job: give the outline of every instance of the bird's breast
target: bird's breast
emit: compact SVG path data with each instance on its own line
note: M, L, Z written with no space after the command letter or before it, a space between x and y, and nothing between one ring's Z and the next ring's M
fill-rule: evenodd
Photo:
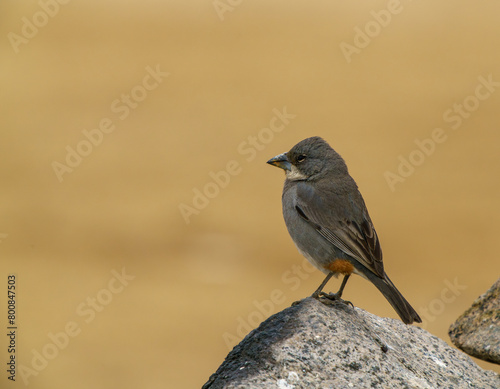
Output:
M297 198L295 188L292 186L284 190L282 199L283 203L283 214L286 226L291 237L300 253L312 264L324 273L328 273L331 271L327 267L334 259L342 255L336 247L329 242L322 236L318 232L314 227L299 214L296 208L297 204Z

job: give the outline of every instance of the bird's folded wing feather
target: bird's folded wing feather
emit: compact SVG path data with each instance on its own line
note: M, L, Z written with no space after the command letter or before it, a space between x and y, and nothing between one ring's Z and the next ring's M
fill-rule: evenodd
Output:
M310 223L320 235L343 252L357 260L364 266L379 276L384 277L381 247L378 238L363 201L360 195L358 201L353 201L347 194L341 193L315 190L311 185L298 184L297 189L297 202L295 207L300 216Z

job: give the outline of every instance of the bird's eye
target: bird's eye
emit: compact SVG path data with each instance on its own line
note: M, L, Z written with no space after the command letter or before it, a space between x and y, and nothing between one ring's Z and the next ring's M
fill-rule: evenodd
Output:
M306 155L302 154L297 157L297 162L301 163L302 162L306 159Z

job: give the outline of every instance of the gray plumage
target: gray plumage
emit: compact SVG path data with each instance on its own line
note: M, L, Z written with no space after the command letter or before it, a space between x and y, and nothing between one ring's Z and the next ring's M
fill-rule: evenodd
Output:
M384 270L380 243L364 201L341 156L319 137L313 137L301 141L288 152L271 159L268 163L283 168L286 174L282 198L283 214L287 228L298 250L317 268L327 274L332 272L327 268L337 259L343 259L352 264L354 273L362 276L372 282L383 294L405 323L421 322L420 317L391 282Z

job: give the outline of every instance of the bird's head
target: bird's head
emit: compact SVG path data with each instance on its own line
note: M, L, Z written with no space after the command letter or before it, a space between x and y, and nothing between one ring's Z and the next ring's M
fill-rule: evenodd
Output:
M292 181L305 180L312 180L333 172L334 174L347 173L347 167L345 163L338 153L330 147L326 141L319 137L312 137L304 140L293 146L291 150L287 152L270 159L267 163L278 167L284 169L287 179Z

